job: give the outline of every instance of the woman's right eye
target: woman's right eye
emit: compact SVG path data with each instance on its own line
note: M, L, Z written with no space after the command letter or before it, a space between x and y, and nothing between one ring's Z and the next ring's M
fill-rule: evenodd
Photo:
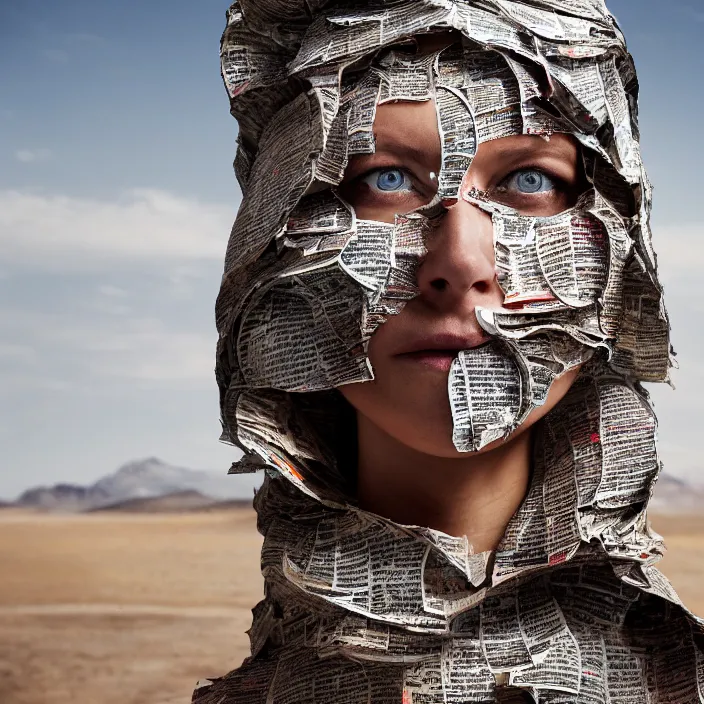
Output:
M358 218L380 222L393 223L396 216L409 213L425 205L432 200L434 190L423 180L418 179L414 173L401 165L395 166L390 165L369 169L356 176L353 171L341 185L339 191L346 202L354 208Z
M524 195L547 193L556 190L557 185L553 179L541 170L532 169L522 169L513 173L503 182L502 187L506 192L514 191Z
M412 180L408 173L401 169L392 167L393 168L386 168L376 169L368 173L360 179L360 182L366 184L373 190L385 193L407 193L414 190Z

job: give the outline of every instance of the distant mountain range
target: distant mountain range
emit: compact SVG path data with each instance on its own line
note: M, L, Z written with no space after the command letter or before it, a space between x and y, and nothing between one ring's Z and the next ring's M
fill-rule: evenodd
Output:
M127 463L114 472L87 486L63 483L52 486L42 486L26 490L14 503L5 503L6 506L61 512L81 512L112 508L128 510L166 510L166 506L171 506L171 510L201 508L221 502L244 501L251 502L254 489L262 479L255 475L230 475L172 466L154 457ZM165 497L170 497L170 501L164 501Z
M659 478L649 507L650 513L679 513L688 514L695 513L700 514L704 508L704 485L691 483L663 472Z
M156 458L149 458L128 463L89 486L62 483L50 487L42 486L27 490L14 502L0 501L0 509L13 507L56 512L87 512L99 510L117 510L135 512L154 512L200 510L217 506L251 503L254 489L261 481L260 475L229 475L189 469L170 465ZM696 485L667 474L661 474L650 507L652 513L700 513L704 505L704 486Z

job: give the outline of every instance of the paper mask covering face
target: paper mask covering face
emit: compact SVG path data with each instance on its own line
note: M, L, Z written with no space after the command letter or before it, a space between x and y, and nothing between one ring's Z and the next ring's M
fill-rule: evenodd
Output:
M206 682L193 695L198 704L458 704L468 702L701 702L704 685L701 623L684 609L671 586L654 566L664 546L647 521L646 509L659 469L655 417L639 381L664 381L670 366L669 330L649 230L650 192L638 146L635 70L618 27L601 0L378 0L339 2L320 0L242 0L231 7L221 49L223 74L240 130L235 166L244 196L230 239L216 312L219 335L217 365L224 438L246 451L234 471L267 470L256 500L266 595L253 612L250 659L224 678ZM583 362L577 381L535 429L531 484L496 550L477 554L466 538L420 526L403 526L358 508L342 463L347 408L335 388L372 379L366 348L372 333L417 294L415 274L429 231L460 198L492 214L497 275L505 297L502 309L475 311L491 342L459 353L448 375L455 447L473 452L516 428L545 398L556 376ZM378 104L393 100L433 101L437 110L442 162L435 201L388 224L360 219L337 192L350 156L374 152L373 121ZM481 142L519 134L550 136L560 131L580 142L589 187L572 209L552 217L525 217L462 183Z
M321 391L374 378L365 350L375 329L417 294L415 269L425 253L424 238L429 226L460 198L492 213L497 276L506 298L501 310L476 310L479 323L493 339L488 345L460 352L450 370L448 390L453 420L453 442L458 451L474 451L508 434L545 400L554 378L603 349L616 369L635 379L664 380L669 368L669 328L656 275L648 222L650 190L641 163L634 112L637 81L618 28L599 0L526 4L501 0L479 5L438 0L417 3L335 4L306 27L293 21L247 36L240 6L233 6L223 44L223 73L241 129L236 165L244 196L230 241L218 311L220 333L219 367L225 438L260 453L243 435L237 407L248 390ZM359 219L337 192L350 156L375 152L373 125L377 105L397 101L434 101L443 154L434 202L389 224ZM548 137L557 132L571 134L581 143L589 187L573 209L552 217L528 217L461 186L480 143L523 133ZM416 34L442 31L447 45L435 51L419 50ZM252 26L257 26L258 13L247 5Z

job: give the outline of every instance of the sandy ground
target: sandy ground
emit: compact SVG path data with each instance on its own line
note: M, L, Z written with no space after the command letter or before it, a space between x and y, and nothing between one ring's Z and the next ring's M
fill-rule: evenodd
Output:
M80 516L52 516L0 511L0 700L5 704L186 704L197 679L222 674L238 665L247 652L247 635L251 608L261 597L262 587L258 566L259 541L251 509L237 509L225 512L161 515L96 514ZM669 552L662 565L688 607L704 615L704 517L654 517L654 527L668 538Z
M263 595L258 556L261 544L252 510L241 509L226 512L171 515L96 514L80 516L42 516L0 512L0 703L9 704L186 704L197 681L207 676L220 675L237 666L247 654L250 610Z

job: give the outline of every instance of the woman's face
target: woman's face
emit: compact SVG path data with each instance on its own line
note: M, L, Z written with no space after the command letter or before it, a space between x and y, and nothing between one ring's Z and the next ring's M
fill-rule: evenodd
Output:
M341 386L340 391L358 412L394 439L422 453L445 457L460 456L452 441L452 418L448 395L448 373L457 353L484 344L489 338L476 321L476 306L493 309L503 306L504 294L496 279L492 216L462 198L448 208L427 241L427 252L416 273L419 295L377 329L369 344L369 356L375 375L375 381ZM442 154L435 105L429 101L390 103L378 106L374 125L376 152L351 158L340 191L360 219L394 223L394 215L408 213L428 203L434 196ZM527 216L553 216L574 206L585 186L578 145L573 138L558 133L548 140L535 136L513 136L482 143L463 183L463 193L473 188ZM553 382L546 404L534 410L514 434L524 431L544 415L564 396L579 371L575 368ZM483 452L497 446L502 440L486 446Z

